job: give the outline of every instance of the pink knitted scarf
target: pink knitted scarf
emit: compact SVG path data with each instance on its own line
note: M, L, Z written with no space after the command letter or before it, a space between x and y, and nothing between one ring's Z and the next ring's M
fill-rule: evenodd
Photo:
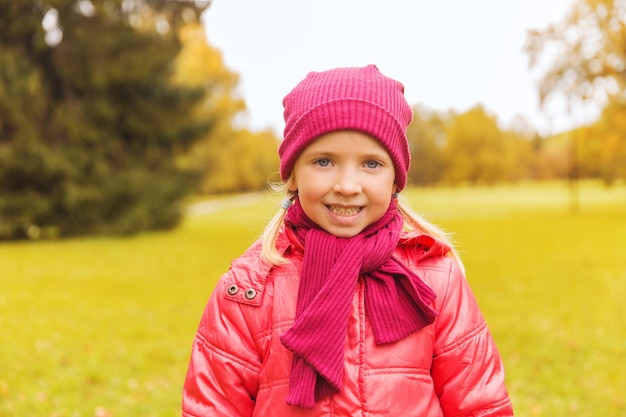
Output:
M419 277L391 255L399 242L403 221L393 198L387 213L356 236L351 238L339 238L326 232L308 218L297 199L289 209L285 219L286 225L292 228L304 247L304 256L294 323L281 337L282 344L294 353L287 403L305 408L313 408L317 400L338 393L343 385L343 367L345 342L352 301L359 276L364 278L366 311L372 326L376 344L391 343L400 340L432 323L438 313L429 306L437 296Z

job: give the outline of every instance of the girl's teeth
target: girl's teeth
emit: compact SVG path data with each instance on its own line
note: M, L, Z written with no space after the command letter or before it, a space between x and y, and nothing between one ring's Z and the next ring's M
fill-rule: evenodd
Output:
M360 208L356 207L347 208L339 207L330 207L330 211L338 215L345 216L349 216L357 214L360 210Z

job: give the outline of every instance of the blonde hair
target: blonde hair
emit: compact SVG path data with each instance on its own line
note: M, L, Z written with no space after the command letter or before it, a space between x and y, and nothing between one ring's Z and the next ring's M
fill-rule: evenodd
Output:
M449 245L451 249L447 255L451 257L456 261L464 273L464 266L460 257L453 244L451 234L443 230L439 227L431 223L411 209L409 205L405 200L403 196L398 196L398 209L404 220L406 230L415 230L444 242ZM284 221L288 206L283 205L267 225L262 235L262 256L265 261L273 265L279 265L289 262L276 248L277 237ZM288 191L286 184L271 184L270 187L276 191L281 191L285 192L285 199L293 201L297 195L297 191Z

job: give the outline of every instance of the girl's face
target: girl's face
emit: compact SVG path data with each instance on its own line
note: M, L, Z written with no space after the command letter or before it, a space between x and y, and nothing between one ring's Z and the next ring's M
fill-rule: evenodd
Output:
M395 182L395 171L391 158L383 146L376 140L364 133L355 131L336 131L321 136L309 145L297 159L287 187L292 191L297 190L301 206L308 217L327 232L342 238L352 237L360 233L363 229L383 216L389 206L393 194L396 190Z

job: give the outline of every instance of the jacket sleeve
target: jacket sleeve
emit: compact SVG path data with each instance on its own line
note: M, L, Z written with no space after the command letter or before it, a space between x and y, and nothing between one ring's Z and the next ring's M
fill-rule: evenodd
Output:
M189 365L183 388L182 417L221 416L235 417L252 416L258 385L260 365L253 338L247 327L241 305L225 298L223 294L226 290L225 277L223 277L212 294L203 314L193 343Z
M505 386L503 365L497 348L468 283L456 262L451 261L448 288L436 303L439 315L435 323L435 347L432 370L433 381L445 416L450 417L470 416L491 417L513 416L513 409Z

